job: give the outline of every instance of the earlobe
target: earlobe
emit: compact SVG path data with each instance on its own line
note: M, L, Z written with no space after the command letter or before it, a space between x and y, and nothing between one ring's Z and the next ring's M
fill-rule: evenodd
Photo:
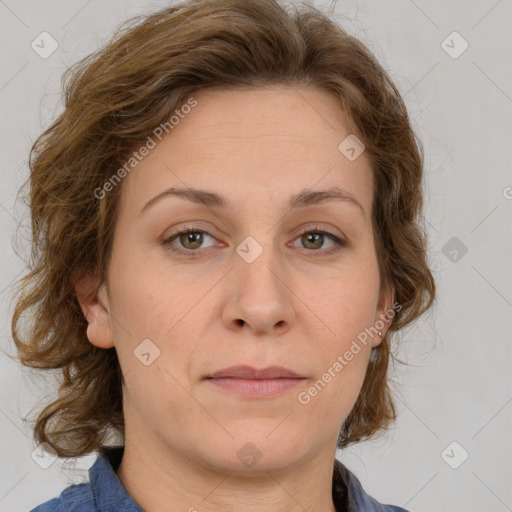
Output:
M87 332L87 336L90 342L97 347L106 349L114 346L113 336L111 331L110 320L108 305L108 299L105 292L105 285L102 285L96 293L95 291L97 280L96 275L91 271L87 271L80 274L77 271L73 273L73 280L77 299L88 323Z

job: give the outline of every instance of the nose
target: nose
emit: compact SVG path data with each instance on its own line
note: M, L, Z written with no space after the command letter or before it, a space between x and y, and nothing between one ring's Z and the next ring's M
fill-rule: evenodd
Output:
M263 336L271 336L282 335L291 328L295 320L295 312L292 301L294 296L290 280L283 265L278 264L272 253L272 249L266 248L254 261L250 262L239 256L235 256L235 267L230 273L230 278L227 288L226 304L223 309L222 318L224 324L228 329L235 330L245 329L254 335Z

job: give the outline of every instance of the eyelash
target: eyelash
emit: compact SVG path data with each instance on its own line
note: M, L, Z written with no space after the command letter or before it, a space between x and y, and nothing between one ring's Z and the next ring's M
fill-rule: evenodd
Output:
M346 241L329 232L315 228L316 229L305 229L301 232L300 232L296 238L299 238L306 234L320 234L324 235L336 244L334 247L328 250L309 250L312 252L317 252L321 253L325 256L328 256L337 252L347 245ZM173 234L172 236L162 241L163 245L170 246L172 241L184 234L193 233L202 233L214 238L213 236L206 231L188 225L186 228ZM172 247L170 250L180 255L196 257L200 256L200 249L195 250L183 249ZM199 254L193 254L198 252Z

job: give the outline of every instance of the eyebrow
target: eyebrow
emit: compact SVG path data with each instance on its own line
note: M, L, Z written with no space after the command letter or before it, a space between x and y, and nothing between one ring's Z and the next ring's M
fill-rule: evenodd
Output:
M290 199L288 205L288 209L296 209L319 204L324 202L333 200L345 202L356 206L365 218L365 210L361 203L350 193L338 187L334 187L329 189L318 191L314 191L309 189L305 189L294 195ZM195 188L178 188L172 187L165 190L151 199L145 204L140 213L141 214L151 206L164 197L180 197L195 203L214 208L230 208L231 204L225 196L214 192Z

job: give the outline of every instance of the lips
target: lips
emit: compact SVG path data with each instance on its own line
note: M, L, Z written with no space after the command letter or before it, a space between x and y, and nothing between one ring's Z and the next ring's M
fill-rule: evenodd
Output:
M302 379L304 377L289 369L282 367L274 366L259 370L246 365L234 366L220 370L207 377L211 379L230 378L263 380L274 379Z
M259 370L249 366L234 366L220 370L207 377L207 382L217 390L237 395L245 399L269 399L275 397L293 389L302 384L306 379L292 370L282 367L274 366Z

